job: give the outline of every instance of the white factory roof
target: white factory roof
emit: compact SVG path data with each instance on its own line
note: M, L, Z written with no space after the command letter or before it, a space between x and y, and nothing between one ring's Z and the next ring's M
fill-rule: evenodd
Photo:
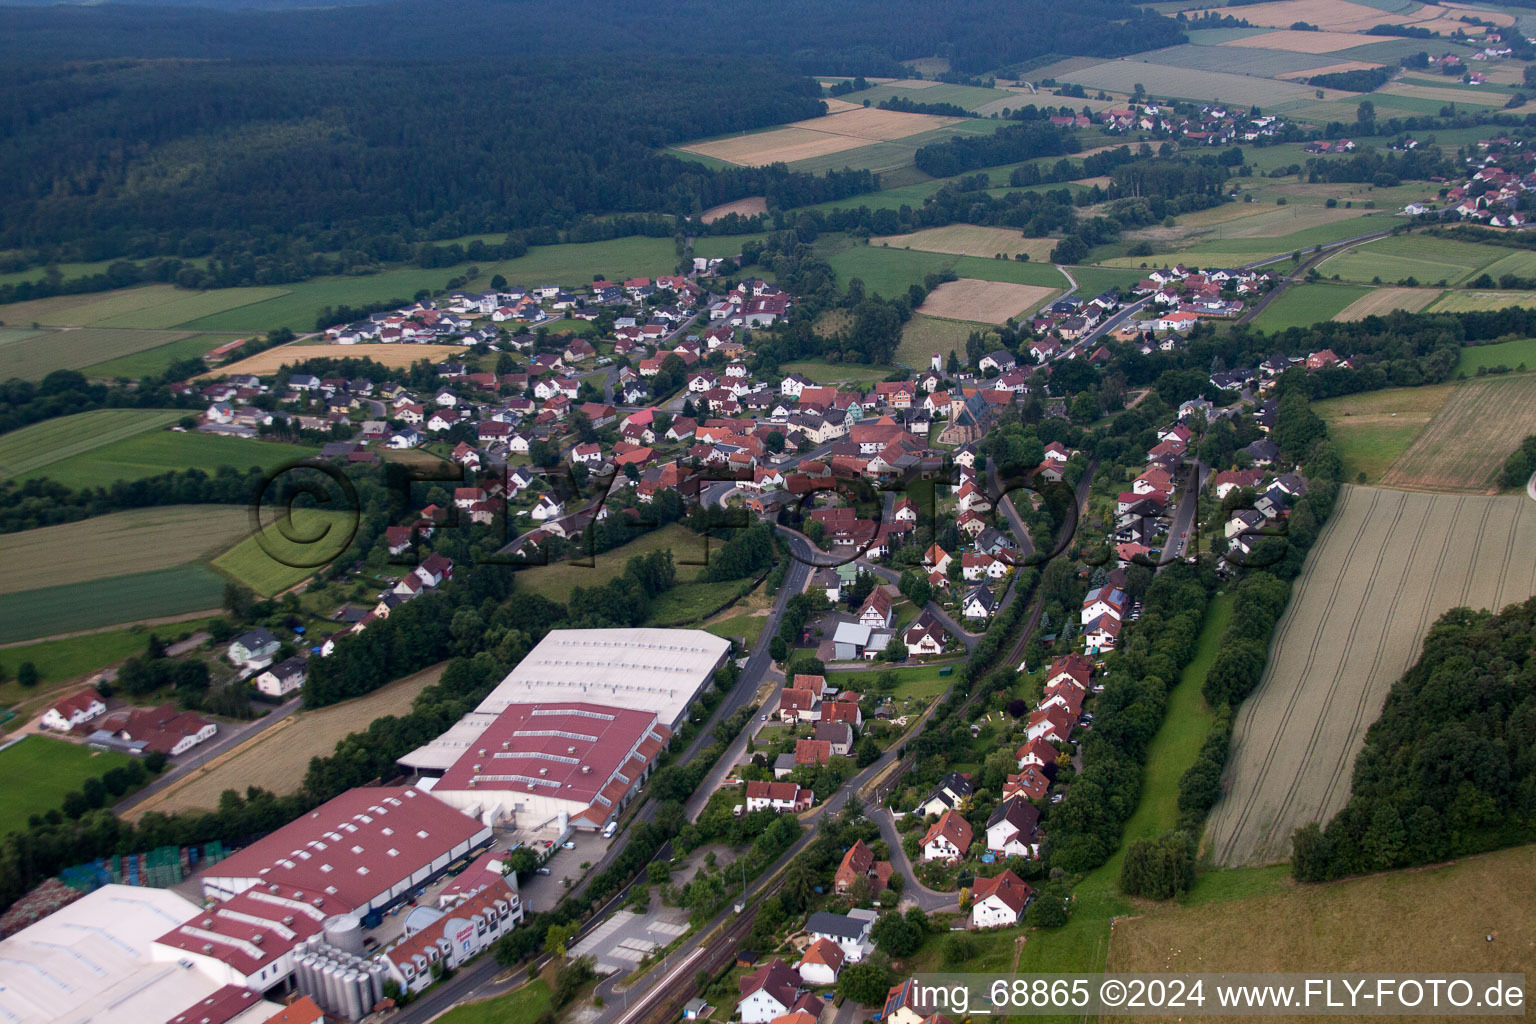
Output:
M729 641L698 629L613 629L552 630L479 706L478 711L499 714L510 704L555 701L580 701L655 712L661 724L674 729L688 705L730 648Z
M57 1020L95 1024L140 1024L164 1021L219 991L223 983L195 968L184 967L175 960L154 962L150 955L155 938L198 913L201 907L170 890L112 884L96 890L0 942L3 981L0 985L0 1019L13 1024L48 1024Z

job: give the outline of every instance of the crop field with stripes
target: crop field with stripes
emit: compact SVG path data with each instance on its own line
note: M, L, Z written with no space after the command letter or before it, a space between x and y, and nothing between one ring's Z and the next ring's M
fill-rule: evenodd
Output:
M1291 601L1278 626L1265 674L1236 717L1231 754L1220 800L1212 812L1204 839L1214 864L1230 867L1277 863L1289 858L1293 830L1311 821L1327 821L1347 803L1355 760L1370 724L1376 720L1390 687L1417 658L1426 632L1440 614L1452 607L1495 608L1536 595L1536 561L1520 554L1536 550L1536 504L1524 496L1434 494L1346 486L1322 538L1309 554Z

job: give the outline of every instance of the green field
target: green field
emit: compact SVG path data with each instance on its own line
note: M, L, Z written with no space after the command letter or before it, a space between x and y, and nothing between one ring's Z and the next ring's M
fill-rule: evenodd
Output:
M170 568L217 554L244 538L252 528L246 506L201 504L132 509L61 524L0 534L0 561L9 572L0 579L0 594L32 589L41 581L54 586Z
M740 254L743 243L750 241L761 241L767 237L767 232L741 235L721 235L699 236L694 238L692 250L694 256L706 258L732 258Z
M1141 60L1118 60L1104 62L1083 70L1056 76L1061 81L1114 92L1129 93L1137 83L1142 83L1149 94L1162 98L1174 97L1198 101L1220 100L1227 103L1270 106L1314 96L1314 89L1299 84L1236 74L1189 69L1146 63Z
M205 627L209 620L198 619L153 627L112 630L63 639L42 641L13 647L0 648L0 664L11 681L0 688L0 703L10 703L25 696L27 692L14 683L20 664L30 661L38 669L41 681L46 684L77 678L144 651L151 633L155 633L167 640Z
M135 480L196 467L211 473L226 464L242 471L254 466L269 469L317 454L318 448L190 432L170 432L157 429L186 414L172 411L104 410L43 422L0 437L0 478L8 476L32 479L46 477L70 487L106 486L117 480ZM94 423L75 423L87 416L113 416L122 418L108 424L104 432ZM44 434L52 444L40 442Z
M286 293L282 288L233 288L200 292L184 290L168 284L153 284L97 293L55 297L10 304L0 307L0 314L9 322L19 324L35 322L48 326L69 326L150 329L172 329L187 321L244 305L266 301Z
M741 638L749 649L756 643L768 621L767 615L749 612L745 612L699 627L717 636L728 638Z
M894 371L896 367L855 363L830 363L819 360L784 363L779 368L783 375L798 374L818 384L841 384L849 382L872 382L883 381Z
M1265 308L1252 322L1255 327L1270 331L1279 331L1294 327L1308 327L1316 323L1329 320L1356 300L1370 293L1370 287L1320 283L1292 285Z
M1445 293L1427 308L1426 312L1474 312L1489 311L1515 307L1536 307L1536 292L1511 290L1491 291L1452 290Z
M531 1024L550 1010L551 994L548 984L540 978L535 980L505 995L485 1001L460 1004L436 1019L436 1024Z
M396 269L369 276L317 279L292 286L288 293L281 297L191 321L184 326L201 331L262 331L285 326L298 330L312 330L323 308L399 299L410 300L420 289L442 290L450 278L464 274L468 265L430 269ZM678 261L671 239L636 236L599 242L535 247L517 260L478 263L481 274L476 283L487 283L499 273L510 282L531 287L546 283L573 286L589 284L599 276L612 280L672 273Z
M573 588L600 586L619 576L630 558L666 548L672 551L679 581L689 580L698 569L683 563L703 564L707 556L704 537L678 524L669 525L640 534L636 539L593 558L582 551L575 552L569 562L557 562L518 570L517 589L533 592L559 603L567 602ZM718 545L718 541L710 540L710 546Z
M0 752L0 773L25 783L5 787L0 796L0 834L26 827L29 816L58 808L66 794L77 789L88 778L102 776L112 768L126 765L134 759L130 755L104 752L94 752L81 745L42 736L27 736Z
M0 479L30 476L55 464L169 425L185 414L172 410L131 410L109 409L94 411L43 421L0 436Z
M895 354L896 362L918 371L928 368L932 353L938 352L946 362L951 351L963 355L966 341L973 331L996 330L992 325L940 319L916 314L903 327L901 340Z
M1480 367L1506 366L1514 369L1522 365L1529 369L1536 368L1536 338L1528 338L1492 345L1470 346L1462 348L1455 373L1473 376Z
M838 251L839 240L833 239L826 244L823 250L842 287L853 277L862 278L869 293L890 297L906 292L911 284L921 283L927 274L952 270L960 277L1043 286L1053 288L1065 288L1067 283L1062 274L1049 264L992 259L871 246L847 246Z
M1328 278L1337 275L1346 281L1395 283L1411 276L1426 286L1444 280L1447 285L1454 287L1481 273L1483 269L1515 255L1515 251L1498 246L1464 242L1418 234L1403 234L1363 244L1324 261L1318 271Z
M346 512L328 511L305 506L295 507L291 526L269 521L260 534L247 537L211 561L212 567L247 586L260 596L271 597L311 576L322 566L343 553L354 532L357 516Z
M0 595L0 644L28 640L75 631L113 625L132 620L174 615L220 607L225 581L204 566L191 564L172 568Z
M174 363L181 360L199 358L212 349L236 338L236 334L202 334L181 335L180 340L141 349L131 353L83 367L83 371L90 377L137 379L162 374ZM151 332L123 332L147 334Z
M883 101L897 97L919 103L949 103L973 111L999 100L1019 101L1019 94L1005 90L943 83L915 88L890 84L880 85L861 91L843 95L839 99L862 104L867 100L871 106L877 106Z
M1318 401L1313 404L1314 411L1329 425L1329 435L1340 455L1345 480L1353 482L1363 473L1370 484L1376 484L1388 468L1426 426L1448 398L1455 383L1374 391Z
M172 345L190 337L187 332L96 327L59 331L31 332L19 339L0 334L0 380L15 377L35 381L58 369L82 370L103 362L120 358L132 359L138 353ZM210 342L194 354L199 355L218 342Z
M679 582L670 590L657 596L652 602L645 625L655 627L692 625L704 618L712 615L724 604L737 595L745 581L739 579L719 582ZM718 550L723 541L711 538L710 545L712 551ZM697 570L686 568L681 575L692 576Z

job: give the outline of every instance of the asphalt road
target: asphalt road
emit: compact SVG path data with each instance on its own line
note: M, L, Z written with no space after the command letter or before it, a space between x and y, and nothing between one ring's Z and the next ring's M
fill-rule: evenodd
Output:
M294 697L243 728L229 729L222 727L214 739L199 746L196 753L173 763L172 767L152 783L123 799L112 808L114 814L120 815L149 797L162 791L185 776L239 745L252 739L298 710L302 703L302 697Z

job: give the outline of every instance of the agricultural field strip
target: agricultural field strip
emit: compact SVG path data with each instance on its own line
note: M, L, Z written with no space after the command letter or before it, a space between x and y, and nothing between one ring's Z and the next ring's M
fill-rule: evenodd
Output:
M1371 293L1355 301L1334 316L1334 321L1347 322L1360 320L1373 315L1384 315L1397 309L1412 313L1419 312L1442 294L1441 289L1425 288L1382 287L1373 289Z
M1384 485L1429 490L1492 492L1498 472L1521 438L1536 431L1536 378L1521 374L1476 379L1459 385L1426 426L1382 477Z
M185 414L178 411L99 410L31 425L0 438L0 479L24 476L71 457L88 453L104 446L164 427Z
M251 532L247 509L236 506L188 505L120 512L77 522L0 535L0 561L8 570L0 579L0 594L23 592L33 589L42 581L54 586L174 567L224 550Z
M145 329L97 328L80 328L54 331L37 331L22 339L0 338L0 380L16 377L37 381L56 369L77 370L193 337L192 332Z
M1316 90L1310 87L1257 76L1187 69L1129 59L1121 59L1098 64L1088 69L1062 76L1060 80L1089 87L1128 93L1140 82L1149 94L1161 97L1177 97L1197 101L1220 101L1247 105L1258 104L1267 108L1286 101L1314 98ZM1325 89L1325 98L1356 95Z
M1058 290L1044 286L986 281L968 278L961 278L941 285L929 294L917 312L939 318L1001 324L1041 304L1054 295Z
M1227 866L1273 863L1288 857L1292 829L1313 820L1327 820L1347 802L1351 765L1391 685L1412 664L1432 618L1453 606L1495 607L1536 594L1536 560L1516 558L1518 552L1536 550L1536 505L1521 497L1446 496L1346 486L1323 538L1309 555L1294 596L1275 634L1264 678L1237 715L1224 795L1212 813L1206 833L1215 862ZM1419 564L1420 552L1432 565Z

